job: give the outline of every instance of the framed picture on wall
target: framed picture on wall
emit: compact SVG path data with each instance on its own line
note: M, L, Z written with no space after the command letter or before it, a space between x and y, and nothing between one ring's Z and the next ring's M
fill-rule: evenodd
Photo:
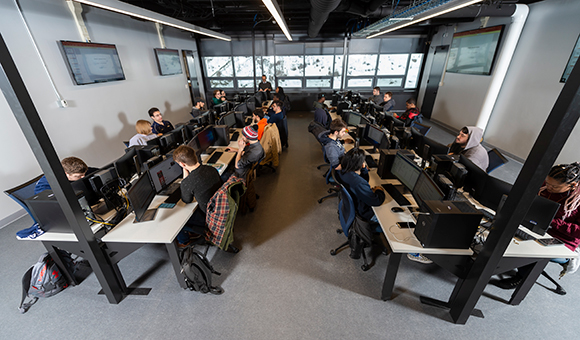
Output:
M580 55L580 34L576 42L575 46L568 61L567 65L562 76L560 80L561 83L565 83L567 80L578 59Z

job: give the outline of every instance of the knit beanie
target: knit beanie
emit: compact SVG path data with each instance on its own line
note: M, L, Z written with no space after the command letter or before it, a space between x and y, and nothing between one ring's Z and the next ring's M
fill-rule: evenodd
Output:
M251 141L257 140L258 138L257 126L253 125L251 125L243 128L242 133L244 137Z

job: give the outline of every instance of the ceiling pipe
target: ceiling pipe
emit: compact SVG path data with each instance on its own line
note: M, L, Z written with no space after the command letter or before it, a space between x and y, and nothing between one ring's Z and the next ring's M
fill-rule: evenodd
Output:
M312 0L311 3L310 19L308 27L308 34L310 38L315 38L319 33L322 27L327 20L330 13L336 9L340 5L341 0Z

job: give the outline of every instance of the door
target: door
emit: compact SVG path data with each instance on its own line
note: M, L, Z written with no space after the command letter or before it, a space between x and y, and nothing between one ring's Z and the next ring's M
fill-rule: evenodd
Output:
M420 112L427 118L431 117L432 112L439 86L443 73L449 49L449 45L445 45L441 46L437 46L434 55L425 93Z
M190 94L192 101L192 105L195 105L195 98L200 97L200 88L198 79L198 75L195 61L195 57L193 52L188 50L182 50L183 56L185 62L188 86L190 90Z

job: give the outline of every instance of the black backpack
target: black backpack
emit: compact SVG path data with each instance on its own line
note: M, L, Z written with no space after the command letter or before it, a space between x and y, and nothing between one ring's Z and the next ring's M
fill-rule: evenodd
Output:
M222 287L212 285L212 274L221 275L221 273L215 271L205 256L195 250L191 247L187 247L183 251L182 255L181 268L182 273L184 274L186 283L189 289L195 291L199 291L203 293L211 293L217 295L221 295L224 291Z
M68 287L68 281L62 274L52 258L48 253L44 253L35 265L29 268L22 278L22 296L19 310L22 314L27 312L30 307L40 298L44 298L52 296L58 293ZM66 264L72 264L72 259L69 254L65 252L60 252ZM27 296L33 299L25 304L24 302Z

